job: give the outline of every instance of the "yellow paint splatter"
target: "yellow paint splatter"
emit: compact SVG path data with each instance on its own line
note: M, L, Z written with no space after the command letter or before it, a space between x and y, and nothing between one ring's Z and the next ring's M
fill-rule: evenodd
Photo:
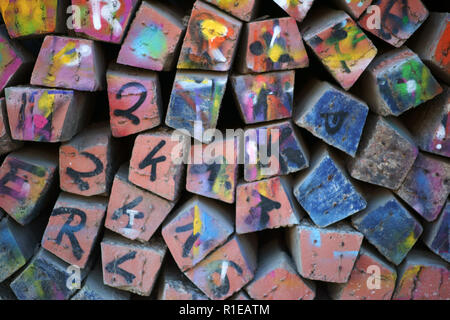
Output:
M218 37L223 37L227 35L228 31L227 27L224 25L214 20L210 19L206 19L202 21L200 25L202 34L205 39L209 41L213 40Z
M284 50L280 45L276 44L274 46L269 49L268 54L269 58L274 62L278 62L278 61L280 57L284 52Z
M41 96L38 102L38 107L42 114L45 118L48 118L53 111L54 107L54 105L55 95L50 94L49 95L47 91L44 91L44 92Z
M195 204L194 211L193 231L193 235L195 235L201 232L202 228L202 222L199 207L196 205ZM199 247L197 243L194 243L193 249L193 253L195 257L199 252Z
M60 51L53 56L53 62L49 68L49 72L46 78L47 83L52 83L56 80L55 75L58 71L63 65L71 63L78 58L78 53L76 49L75 51L76 46L76 42L70 40Z

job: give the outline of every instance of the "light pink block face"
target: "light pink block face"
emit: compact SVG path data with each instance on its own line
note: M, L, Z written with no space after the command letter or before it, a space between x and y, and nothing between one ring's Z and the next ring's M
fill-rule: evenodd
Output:
M9 42L6 36L0 33L0 54L1 58L0 63L0 91L2 91L8 84L10 80L14 75L23 63L22 59L17 55L14 49Z
M135 75L131 74L114 72L108 72L107 77L108 95L110 111L110 120L111 130L114 137L122 137L156 127L161 123L161 115L160 111L161 103L159 95L160 91L159 82L156 74L150 73L146 76L145 74Z
M141 295L146 296L150 295L161 266L164 257L165 251L156 250L149 248L126 246L128 245L114 244L101 242L101 251L103 271L103 278L104 284Z
M74 202L67 199L63 199L57 201L50 218L42 240L42 246L49 251L68 263L84 268L87 263L101 227L106 209L106 202L102 203L97 203L87 202L83 204L78 201ZM64 230L71 230L71 233L64 232ZM73 235L71 239L68 234Z
M95 91L102 88L102 84L100 80L101 74L103 72L102 68L96 60L97 51L98 49L91 40L87 40L74 38L55 36L47 36L44 40L34 67L31 79L31 84L51 87L68 88L83 91Z
M72 0L72 5L78 7L80 10L80 25L74 24L74 31L92 39L97 40L114 43L120 43L123 37L138 0Z
M314 1L315 0L303 0L299 1L283 0L274 0L274 2L278 4L283 10L298 21L301 22L305 17L312 5Z
M345 1L346 5L352 16L352 17L357 18L367 9L372 2L372 0L341 0L341 3Z
M284 188L279 176L269 179L255 182L242 184L237 187L236 204L236 233L246 233L292 225L299 223L299 218L294 212L293 204L288 197L286 193L291 191Z
M254 277L254 271L247 259L244 255L242 249L235 237L218 249L195 267L185 272L186 276L211 299L218 300L223 300L229 297L234 293L238 291Z
M122 46L119 53L117 61L118 63L156 71L169 70L173 64L177 50L181 42L185 27L181 23L177 17L173 16L168 12L153 6L146 2L142 2L141 6L137 12Z
M302 228L300 234L301 275L309 279L330 282L343 283L347 282L359 252L360 247L363 239L363 235L359 233L351 233L328 231L328 232L318 228Z

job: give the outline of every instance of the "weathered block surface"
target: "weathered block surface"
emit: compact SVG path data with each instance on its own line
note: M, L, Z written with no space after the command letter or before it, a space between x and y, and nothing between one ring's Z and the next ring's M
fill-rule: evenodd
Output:
M179 146L187 144L187 140L186 136L178 135L179 140L173 139L173 131L165 129L160 129L138 135L135 141L130 162L129 173L129 180L134 184L167 199L172 201L178 198L182 189L180 187L184 178L185 168L183 162L187 155L186 148Z
M345 223L340 223L334 226L326 228L320 228L315 226L305 218L298 226L289 229L287 233L287 240L291 255L301 276L310 279L338 283L346 283L352 270L360 249L361 244L364 236Z
M242 183L238 185L236 197L236 232L240 234L268 229L291 226L299 223L304 214L296 202L293 196L290 181L285 177L274 177L269 179L248 183Z
M110 196L105 224L105 227L120 234L126 238L143 242L149 241L155 232L172 209L175 203L169 201L137 187L128 180L128 164L124 164L119 170L115 176Z
M48 150L41 150L29 147L9 154L3 163L0 169L0 207L15 220L22 225L26 225L39 215L49 199L51 190L54 185L56 172L58 164L56 154Z
M447 199L447 202L442 211L442 212L437 220L431 223L426 223L424 227L425 229L423 237L423 240L430 250L441 257L448 262L450 262L450 246L449 242L450 214L450 203Z
M352 95L341 90L326 82L310 81L310 85L306 87L299 95L300 99L296 106L296 113L294 116L294 120L297 125L304 128L328 144L337 148L343 151L351 156L355 156L360 140L369 110L366 103Z
M180 46L185 27L181 22L181 17L170 9L156 2L151 3L143 1L132 23L118 55L117 62L123 64L141 68L159 71L167 71L171 70L176 61L178 51Z
M364 132L355 158L349 160L347 166L348 172L354 178L366 182L395 190L399 188L412 166L418 154L418 150L414 143L410 133L398 122L394 119L390 118L383 118L379 116L369 115L366 124Z
M19 141L12 139L9 124L5 100L4 98L0 98L0 155L6 154L22 147L23 143Z
M76 288L69 289L70 280L69 278L71 274L67 271L70 265L64 262L50 253L41 248L28 265L14 280L10 285L11 288L19 300L67 300L76 292ZM83 270L80 273L81 280L85 279L86 274Z
M367 203L360 191L356 182L351 180L338 156L327 147L321 145L314 153L311 159L310 167L299 175L294 184L294 194L297 200L306 211L315 224L321 227L326 227L366 208Z
M187 167L186 190L190 192L229 203L234 203L238 175L240 142L239 138L236 137L215 141L208 145L195 144L191 148L191 159L193 160Z
M248 294L244 292L246 291L239 291L239 292L235 294L227 300L253 300L247 295Z
M156 73L150 71L146 71L114 65L109 67L106 76L107 80L111 130L114 137L124 137L139 132L159 126L162 120L162 104L159 79Z
M242 25L240 21L201 1L196 1L194 4L183 43L177 67L180 69L195 69L221 71L228 71L232 65L238 44L238 40Z
M260 72L266 72L280 70L303 68L308 67L309 61L303 42L302 37L298 29L295 19L287 17L285 18L255 21L247 24L245 30L243 37L243 43L241 44L240 61L239 67L241 72L245 73Z
M95 91L102 90L104 86L104 76L105 64L99 44L91 40L57 36L46 36L40 50L39 55L35 63L30 83L34 85L72 89L84 91Z
M289 0L272 0L277 4L287 13L292 17L296 19L300 23L305 17L312 5L314 1L314 0L291 1Z
M253 279L257 265L257 245L256 238L250 235L244 236L234 235L230 240L193 268L185 272L186 276L211 299L218 300L226 299L242 288Z
M252 299L259 300L313 300L315 296L315 284L310 281L302 279L298 274L294 264L292 260L288 254L282 250L281 246L277 245L275 240L261 248L261 253L254 279L246 286L246 290Z
M0 6L2 17L11 38L31 36L38 36L53 33L60 33L65 31L65 13L68 0L63 1L59 0L36 0L32 1L26 0L16 0L14 1L2 1Z
M283 71L253 75L234 75L231 77L234 95L236 99L239 110L243 119L246 124L250 124L283 119L291 117L293 108L293 95L295 79L295 71Z
M336 11L330 9L320 13L320 16L315 16L309 17L307 22L302 26L302 33L305 41L320 60L325 67L342 87L346 90L350 89L377 54L377 49L370 40L351 18L349 15L342 11Z
M245 150L244 157L244 179L249 182L266 178L277 175L285 175L299 171L309 166L309 154L300 132L294 126L291 121L284 121L266 125L249 127L245 129L244 140L244 146Z
M248 0L240 1L218 0L204 0L207 2L211 3L230 14L241 20L248 22L254 19L258 8L261 2L260 0Z
M165 222L162 229L162 235L173 257L179 268L183 271L193 267L207 256L211 252L216 248L224 243L234 230L231 214L218 203L208 199L194 196L176 210Z
M373 0L372 5L377 6L379 10L374 10L363 15L359 21L359 24L366 30L372 33L383 40L396 47L401 47L409 38L421 25L427 18L429 14L427 10L420 0L405 0L401 1L393 0ZM376 14L382 14L376 18L381 19L379 26L375 27L374 20Z
M175 129L181 130L185 133L204 143L211 143L211 137L206 137L204 133L209 129L215 129L217 124L222 101L228 79L228 73L222 73L202 72L194 71L178 71L175 78L165 121L166 125Z
M397 199L389 192L384 190L375 192L371 192L371 196L367 194L368 202L368 207L362 212L353 216L352 221L353 226L362 233L369 242L377 248L380 253L395 265L399 265L414 245L422 233L423 229L421 225Z
M70 141L62 144L59 150L59 164L60 188L64 191L80 195L87 196L107 194L109 192L115 171L117 166L115 152L115 144L112 140L110 128L104 124L96 124L87 128Z
M413 250L408 256L399 268L399 280L393 298L395 300L450 300L450 277L449 264L427 252L419 250Z
M43 236L41 244L44 248L71 265L75 265L81 268L85 268L90 260L91 255L97 242L98 235L102 226L107 206L107 199L100 197L92 197L86 198L65 193L61 193L50 216L48 224Z
M329 284L328 287L330 295L334 300L390 300L394 291L396 283L397 275L396 269L388 263L378 254L374 250L368 246L362 246L354 267L346 284Z
M72 5L78 7L80 12L80 25L74 24L74 31L80 35L96 40L114 43L121 43L124 36L132 15L133 15L139 0L119 0L109 1L87 0L71 0Z
M401 186L395 193L419 213L423 217L428 221L432 221L436 219L445 204L450 191L450 163L444 159L423 153L419 153L413 166L409 172Z
M101 244L101 251L103 271L103 280L106 285L119 289L127 291L144 296L149 296L152 290L159 273L160 268L167 250L167 248L160 238L154 239L144 244L133 242L118 236L114 236L106 235Z
M18 86L5 88L5 93L8 116L11 133L13 139L20 140L42 142L53 142L68 141L82 129L89 116L87 97L83 94L72 90L39 88L37 87Z
M368 104L372 111L383 116L393 115L397 116L408 110L417 106L431 99L442 92L442 88L432 75L430 71L417 55L408 48L404 47L402 48L389 51L377 57L368 68L366 73L361 80L360 87L358 91L360 95Z
M357 19L359 18L362 13L364 13L369 6L372 2L374 0L333 0L333 3L339 8L347 12L352 18Z

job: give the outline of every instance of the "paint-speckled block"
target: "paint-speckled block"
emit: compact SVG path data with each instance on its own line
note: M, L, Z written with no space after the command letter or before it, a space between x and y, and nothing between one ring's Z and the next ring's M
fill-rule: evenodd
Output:
M249 127L245 129L244 138L244 177L247 182L259 180L277 175L285 175L299 171L309 166L309 154L300 132L294 126L291 121L283 121L266 125Z
M257 10L261 2L260 0L241 0L237 1L223 0L204 0L216 6L232 15L241 20L248 22L254 19L257 13Z
M290 0L273 0L276 4L280 6L284 11L299 22L301 22L306 16L308 12L313 4L314 0L300 0L302 1L296 0L292 1Z
M119 170L115 176L110 196L105 224L105 227L131 240L137 240L143 242L149 241L149 240L175 205L175 203L167 200L145 190L137 187L128 180L128 164L124 164Z
M85 198L80 196L61 193L58 198L49 219L48 224L43 236L41 246L69 264L77 266L84 269L90 261L90 258L97 242L97 238L101 228L106 211L107 203L107 199L103 197L93 197Z
M162 102L158 75L154 72L114 65L108 68L106 76L107 81L111 130L114 137L123 137L153 128L159 126L162 121Z
M26 225L39 215L51 195L50 193L54 185L57 174L58 161L56 153L45 150L41 150L29 147L21 150L10 153L4 161L0 169L0 207L15 220L22 225Z
M75 288L69 289L67 284L70 283L69 277L72 275L67 271L70 265L64 262L52 254L41 248L25 269L14 279L10 285L11 288L19 300L67 300L76 292ZM80 274L81 282L86 276L86 272L82 269Z
M142 243L133 242L115 235L106 235L101 242L101 255L103 271L103 280L104 284L118 289L128 291L143 296L149 296L151 293L160 270L167 248L161 238L153 238L150 242Z
M191 268L197 264L216 248L224 243L229 236L233 233L234 229L232 218L230 213L218 203L208 199L194 196L175 211L165 222L162 229L162 235L173 257L179 268L183 271Z
M185 146L190 140L185 136L181 134L176 136L172 130L164 129L139 134L136 138L131 157L128 178L133 184L150 191L164 198L172 201L178 199L181 192L185 173L185 168L184 163L188 151Z
M88 119L90 113L88 109L88 105L86 95L78 91L59 89L52 89L24 86L6 87L5 93L8 116L12 138L17 140L41 142L53 142L68 141L81 130Z
M350 89L355 83L376 55L378 50L371 41L351 18L348 14L342 11L328 9L323 12L318 12L319 16L315 15L309 17L301 29L304 40L339 84L346 90Z
M208 145L196 144L191 147L191 157L192 161L187 165L186 190L190 192L229 203L234 203L239 166L238 161L240 158L239 152L240 148L240 140L234 137L216 140Z
M448 262L450 262L450 246L449 242L450 214L450 201L447 201L438 219L433 222L424 224L424 231L423 240L430 250L441 257Z
M266 20L255 21L247 24L245 30L241 47L239 66L239 70L243 73L254 73L303 68L308 67L309 61L299 29L294 18L288 17Z
M0 155L3 155L18 149L23 146L23 142L17 141L12 138L9 126L9 122L6 107L5 98L0 98Z
M193 7L187 28L186 34L183 42L177 67L180 69L196 69L218 71L227 71L231 68L238 45L238 41L242 25L242 22L207 4L200 1L196 1Z
M228 73L222 73L203 72L193 71L178 71L175 78L165 121L166 125L179 130L193 137L197 140L206 143L210 143L213 138L206 134L209 129L215 129L217 124L222 101L228 79Z
M242 288L253 279L257 265L257 239L252 235L234 235L230 240L207 257L195 267L185 272L186 276L211 299L216 300L222 300L231 296Z
M132 23L118 55L117 62L121 64L158 71L170 71L176 62L178 52L185 29L181 16L159 3L155 2L150 3L143 1Z
M450 50L450 13L446 12L432 12L418 33L414 38L414 42L409 45L413 51L417 53L420 57L431 69L436 75L450 85L450 57L448 53Z
M397 275L396 269L391 265L381 256L377 252L367 245L363 245L347 283L343 284L328 284L328 289L331 297L335 300L390 300L394 291L396 283Z
M290 181L285 177L275 177L263 180L247 183L238 184L236 198L236 232L240 234L268 229L291 226L295 225L299 223L304 214L295 200L293 195Z
M40 49L38 57L35 63L30 83L33 85L40 85L49 87L53 87L73 89L83 91L95 91L102 90L104 86L105 61L99 44L91 40L57 36L46 36Z
M413 250L407 257L399 269L398 283L392 300L450 300L450 277L449 264L433 255L428 252L420 250Z
M362 12L363 14L372 2L374 0L333 0L333 3L339 8L347 12L352 18L357 19L361 16Z
M283 119L291 117L293 108L293 94L295 79L295 71L281 71L262 74L238 75L232 75L231 80L233 88L233 92L242 117L246 124L250 124Z
M368 104L372 111L383 116L387 116L392 115L397 116L410 109L416 107L425 102L431 99L442 92L442 88L433 76L430 71L417 55L408 48L404 47L403 48L391 50L377 57L368 68L366 73L362 78L359 84L358 93Z
M332 227L324 228L317 227L305 218L300 225L289 229L287 233L287 240L291 255L301 276L308 279L337 283L346 283L352 270L360 249L363 238L363 235L355 230L345 223L341 222Z
M373 10L362 15L359 21L361 27L377 36L379 38L396 47L401 47L421 25L427 18L429 14L427 9L420 0L405 0L401 1L393 0L373 0L372 5L377 6L378 10ZM380 22L378 26L374 22L375 18Z
M330 145L343 151L351 156L355 156L360 140L369 110L365 102L346 92L326 82L314 81L310 81L310 85L306 87L299 95L299 99L296 106L296 113L293 119L297 125L304 128Z
M353 178L369 183L395 190L399 188L412 166L418 154L418 150L409 132L403 127L401 123L391 118L383 118L379 116L369 115L366 124L359 148L354 159L349 159L347 166L348 171Z
M256 300L313 300L315 296L315 283L301 278L298 274L294 264L291 258L281 247L275 240L262 247L257 269L253 280L247 285L245 289L251 297Z
M377 248L380 253L395 265L399 265L414 245L422 233L423 229L418 220L413 216L410 213L391 192L384 190L380 190L367 195L368 201L368 207L362 212L353 216L352 221L353 226L361 232L369 242Z
M352 181L348 175L342 162L338 155L328 148L324 146L320 146L314 153L311 159L310 167L298 176L294 184L294 194L297 200L309 215L313 222L320 227L325 227L342 220L366 208L367 203L360 191L356 181Z
M445 159L423 153L419 153L414 164L405 179L401 187L394 192L407 203L427 221L431 221L435 220L441 211L445 203L450 192L450 163Z
M71 0L72 6L77 8L79 15L79 21L75 20L74 27L74 31L79 35L95 40L109 42L117 44L121 42L124 36L131 18L139 1L137 0L116 0L112 1L86 0Z
M59 149L59 165L60 187L63 191L85 196L100 195L108 194L110 190L114 175L118 165L118 150L117 145L112 138L110 128L105 124L94 124L84 130L74 138L68 142L62 144Z

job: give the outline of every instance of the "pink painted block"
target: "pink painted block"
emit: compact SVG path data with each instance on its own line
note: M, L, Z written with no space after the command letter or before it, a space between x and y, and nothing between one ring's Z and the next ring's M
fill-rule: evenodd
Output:
M107 199L100 197L92 197L86 198L65 193L61 193L50 216L48 224L43 236L41 246L69 264L84 268L86 267L97 242L97 238L101 229L107 206Z
M121 47L117 60L118 63L151 70L162 71L170 71L176 62L177 56L186 27L182 23L182 17L168 8L156 2L151 3L143 1L130 27L130 29Z
M275 177L269 179L248 183L242 183L238 185L236 199L236 232L240 234L268 229L298 225L303 214L303 212L294 199L291 186L289 180L285 177Z
M363 238L363 235L352 228L348 224L341 222L330 227L324 228L317 227L305 218L300 225L289 229L287 235L290 251L300 275L308 279L339 283L346 283L351 273L360 249Z
M315 284L311 281L305 280L300 277L290 256L284 252L281 246L274 241L262 247L260 251L261 252L257 270L254 279L246 286L246 290L252 299L259 300L313 300L315 296Z
M330 296L335 300L390 300L394 291L396 283L397 275L396 269L371 248L368 246L362 246L354 267L350 275L348 282L344 284L328 284Z
M431 251L440 256L445 260L450 263L450 244L448 235L449 235L450 208L450 200L447 200L446 204L443 209L436 221L424 224L424 232L422 240Z
M114 65L108 69L106 76L107 81L110 112L110 124L112 133L114 137L124 137L139 132L159 126L162 120L162 103L158 75L150 71L146 71Z
M333 0L333 2L338 8L343 10L347 12L353 19L358 19L366 10L371 4L373 0Z
M196 266L185 273L187 277L211 299L218 300L222 300L231 296L245 286L254 276L257 264L257 245L256 238L250 235L244 236L234 235L230 240L210 255Z
M40 142L53 142L68 141L82 129L89 118L90 112L86 95L78 91L59 89L51 89L34 87L18 86L16 87L9 87L5 89L6 100L9 123L12 137L17 140L33 141Z
M221 0L204 0L216 6L239 19L248 22L254 19L258 9L261 2L260 0L241 0L237 1Z
M399 268L399 278L393 298L393 300L450 300L450 277L449 264L428 252L419 250L413 250L407 257Z
M131 292L143 296L149 296L151 293L160 270L167 248L160 238L154 239L146 243L136 243L118 236L106 235L101 243L101 255L103 270L103 284L119 289Z
M287 0L273 0L276 4L280 6L284 11L294 18L299 22L300 22L304 19L314 2L314 0L300 0L302 1L294 0L295 1Z
M80 25L75 24L74 31L80 35L85 36L91 39L96 40L114 43L121 43L124 36L131 18L139 2L138 0L109 0L105 1L97 0L71 0L73 6L79 7L80 19Z
M66 88L84 91L95 91L102 90L104 86L104 76L105 64L99 44L91 40L87 40L67 37L55 36L46 36L42 45L32 73L31 84L52 87Z
M137 240L143 242L149 241L150 239L175 205L175 203L157 196L132 184L128 179L128 164L124 164L119 170L115 176L113 183L106 216L105 227L131 240Z
M173 257L179 268L183 271L190 269L201 261L210 253L219 246L223 244L234 231L232 218L226 209L221 207L219 203L213 201L208 199L195 196L189 200L176 210L173 213L164 224L162 228L162 235Z
M184 162L187 155L186 143L188 143L188 138L182 134L176 135L171 130L165 128L140 134L136 138L130 162L129 175L129 181L140 187L150 191L162 197L172 201L177 199L180 195L182 182L184 178L185 170Z
M19 141L12 139L9 124L7 113L5 99L0 97L0 155L6 154L19 148L24 144Z

